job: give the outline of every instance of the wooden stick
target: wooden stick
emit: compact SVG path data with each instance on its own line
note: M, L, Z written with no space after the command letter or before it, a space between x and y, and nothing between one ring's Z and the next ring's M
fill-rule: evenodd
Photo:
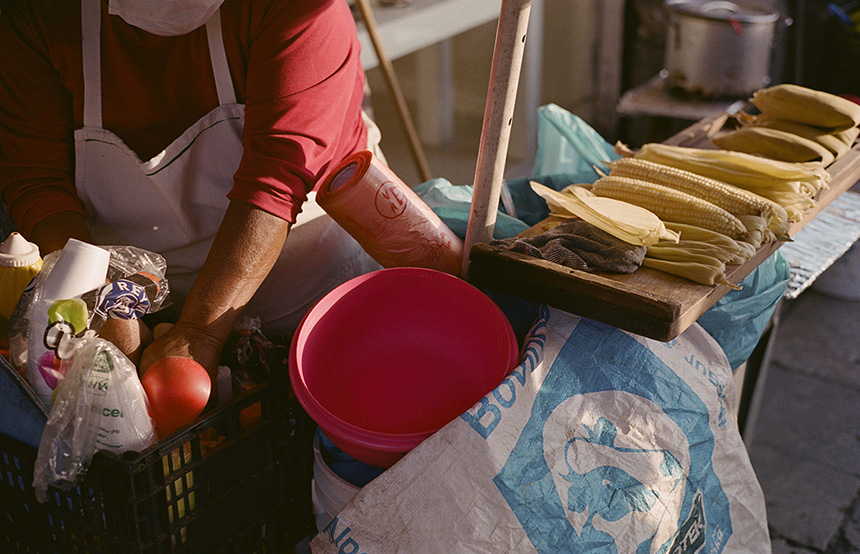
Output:
M398 81L392 64L385 51L380 37L376 20L369 0L355 0L358 7L372 43L385 79L389 92L395 101L398 114L405 129L415 163L423 180L426 181L431 179L432 175L425 155L403 94Z
M519 79L522 63L531 5L531 0L503 0L499 18L477 162L473 194L464 247L463 265L461 274L464 278L468 276L469 253L474 244L492 240L503 180Z

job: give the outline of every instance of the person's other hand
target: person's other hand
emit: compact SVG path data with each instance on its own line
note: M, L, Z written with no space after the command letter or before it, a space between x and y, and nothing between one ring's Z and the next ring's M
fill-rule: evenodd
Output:
M205 368L214 382L217 375L218 363L223 345L223 341L211 333L206 327L180 321L172 325L165 331L157 330L155 340L144 350L140 360L140 375L142 376L150 365L160 359L170 356L179 356L192 358Z
M139 363L143 351L153 340L153 336L148 327L139 319L124 320L120 319L108 319L98 332L99 337L109 341L119 348L136 367Z

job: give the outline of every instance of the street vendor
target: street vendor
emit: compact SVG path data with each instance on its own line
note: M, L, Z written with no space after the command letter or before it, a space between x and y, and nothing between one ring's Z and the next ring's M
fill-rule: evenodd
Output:
M192 357L213 374L226 339L241 314L260 318L265 333L288 334L318 299L341 282L380 267L313 202L313 189L328 169L355 151L378 148L378 130L363 114L364 79L355 24L347 3L339 0L5 0L0 11L0 192L15 228L39 246L43 255L62 248L70 237L102 245L133 245L165 256L172 301L181 308L172 328L144 349L139 363L143 372L154 360L173 355ZM149 341L145 331L116 322L101 333L139 350Z

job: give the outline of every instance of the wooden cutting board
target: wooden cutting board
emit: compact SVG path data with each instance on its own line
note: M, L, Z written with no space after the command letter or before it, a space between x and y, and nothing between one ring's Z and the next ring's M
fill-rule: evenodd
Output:
M684 331L731 289L725 285L705 286L658 271L643 267L628 275L583 272L481 243L474 246L470 252L469 281L478 286L510 294L557 308L659 341L670 341ZM840 194L860 181L860 143L827 168L832 177L829 188L821 192L815 207L809 210L802 220L791 226L790 235L794 235ZM714 148L708 139L724 125L728 118L728 114L716 114L700 121L669 139L665 143L691 147ZM779 248L784 242L776 242L761 246L753 258L742 265L727 265L726 274L729 282L737 284ZM538 234L554 222L548 219L525 231L522 236Z

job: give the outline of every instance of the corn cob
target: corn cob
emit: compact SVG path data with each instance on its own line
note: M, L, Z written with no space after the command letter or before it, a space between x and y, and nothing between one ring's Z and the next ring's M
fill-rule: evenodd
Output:
M819 162L791 163L768 159L743 153L723 150L713 150L654 143L646 143L635 153L623 144L617 143L615 151L624 156L631 156L683 169L746 189L754 191L763 196L760 190L778 189L787 182L801 182L808 183L814 191L825 188L831 177Z
M592 192L598 196L613 198L638 205L654 213L663 221L677 221L709 228L735 238L742 238L747 232L741 221L727 211L699 198L670 188L645 181L620 177L609 176L599 178L592 186Z
M547 202L552 214L562 217L578 217L623 241L636 245L647 246L662 239L678 241L678 233L667 230L658 216L641 207L629 203L607 198L598 198L583 187L574 185L566 187L562 193L533 181L529 183L532 189Z
M769 224L776 232L787 233L788 219L785 209L773 201L738 187L688 171L674 167L641 159L623 157L610 162L610 175L648 181L687 193L717 205L735 216L750 214L764 215L768 220Z
M720 284L735 289L741 288L728 282L725 275L725 265L713 258L712 263L684 262L679 262L657 259L646 256L643 260L642 266L672 274L690 280L699 284L712 286Z
M737 115L737 119L742 125L767 128L790 133L815 142L826 148L837 158L849 150L860 132L860 128L855 127L842 131L834 132L830 130L794 121L775 119L762 115L752 115L740 111Z
M750 101L764 114L777 119L783 119L836 130L841 130L860 125L860 105L833 94L792 84L781 84L756 91Z
M795 134L767 127L749 126L730 131L721 133L711 138L713 144L722 149L762 156L770 159L788 162L799 162L820 161L825 167L834 161L834 154L820 143L814 141Z

